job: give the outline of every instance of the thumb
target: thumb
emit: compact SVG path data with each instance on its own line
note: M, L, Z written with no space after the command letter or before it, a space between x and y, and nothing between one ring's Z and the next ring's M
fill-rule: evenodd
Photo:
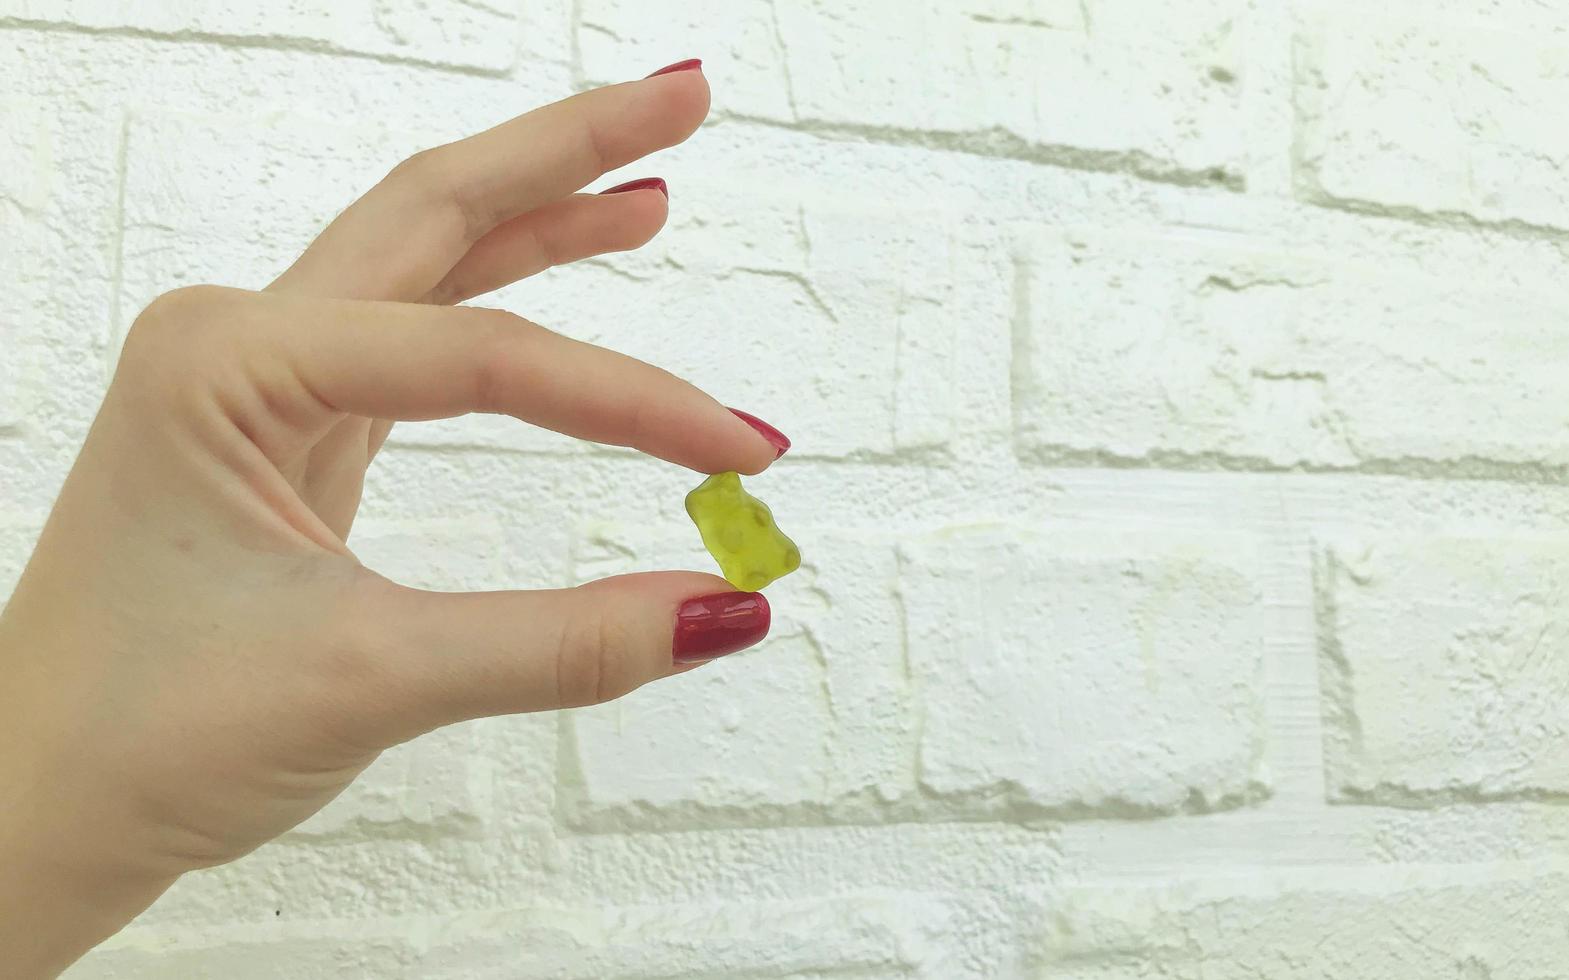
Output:
M385 596L384 635L393 637L409 698L424 730L470 718L581 706L615 699L651 681L756 644L768 634L771 609L762 594L739 592L717 576L692 572L659 572L618 576L569 589L480 593L443 593L396 587Z

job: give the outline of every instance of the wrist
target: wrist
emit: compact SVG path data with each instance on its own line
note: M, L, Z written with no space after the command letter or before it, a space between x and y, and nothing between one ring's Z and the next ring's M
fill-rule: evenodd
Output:
M54 977L100 941L115 933L160 896L173 881L105 859L115 853L113 814L98 812L87 825L70 802L72 779L62 778L72 766L65 754L51 749L64 725L41 716L44 699L29 696L30 685L21 682L26 671L18 668L12 679L18 682L0 690L0 949L6 978ZM38 663L37 647L27 645L14 615L0 616L0 664Z
M117 875L84 873L68 864L24 845L20 854L12 850L20 841L0 842L0 866L6 869L0 880L0 949L5 950L6 976L27 979L56 977L89 950L115 933L156 900L172 881L159 883Z

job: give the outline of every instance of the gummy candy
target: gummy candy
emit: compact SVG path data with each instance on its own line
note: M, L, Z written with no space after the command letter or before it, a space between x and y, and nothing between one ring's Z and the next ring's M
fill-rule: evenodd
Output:
M802 561L798 547L776 527L770 508L742 488L738 473L732 471L711 476L686 496L685 503L687 512L697 526L705 546L719 564L725 578L740 590L758 592L771 582L796 570Z

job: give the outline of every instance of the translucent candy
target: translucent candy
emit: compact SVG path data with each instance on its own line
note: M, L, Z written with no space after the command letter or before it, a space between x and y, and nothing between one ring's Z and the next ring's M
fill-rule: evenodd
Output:
M706 548L717 561L725 578L739 589L750 592L759 591L773 581L796 570L802 560L797 546L777 528L769 508L742 488L739 476L735 471L712 475L686 496L686 510L696 524Z

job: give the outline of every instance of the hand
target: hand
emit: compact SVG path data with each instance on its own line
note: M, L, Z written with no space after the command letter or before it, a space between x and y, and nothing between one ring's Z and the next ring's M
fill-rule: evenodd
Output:
M552 265L644 243L664 224L667 197L657 187L599 196L573 193L604 173L689 137L707 113L709 88L697 69L588 92L406 161L351 207L265 292L194 286L160 297L135 322L104 404L0 624L0 778L8 803L0 821L0 946L23 975L52 975L144 908L183 872L237 858L317 812L386 748L460 719L603 702L706 658L761 640L767 629L767 604L711 575L675 572L626 576L557 591L441 594L400 587L360 565L346 543L367 468L395 421L497 412L581 438L634 448L703 472L764 470L778 453L763 434L695 388L650 365L566 338L503 311L448 307Z

